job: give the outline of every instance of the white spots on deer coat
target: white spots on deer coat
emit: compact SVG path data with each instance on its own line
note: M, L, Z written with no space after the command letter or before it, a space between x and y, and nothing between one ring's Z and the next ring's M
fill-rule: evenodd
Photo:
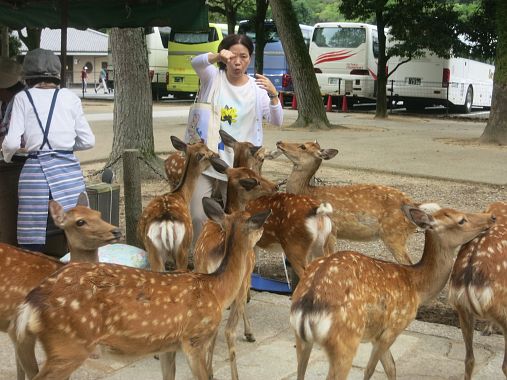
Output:
M79 310L80 304L78 300L76 299L75 299L71 301L70 306L72 309L76 311Z

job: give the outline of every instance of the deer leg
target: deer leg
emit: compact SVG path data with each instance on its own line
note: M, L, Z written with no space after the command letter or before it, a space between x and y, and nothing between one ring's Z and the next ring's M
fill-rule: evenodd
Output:
M26 375L29 379L33 379L39 371L39 369L35 354L35 349L36 337L32 334L27 333L22 341L17 340L16 333L12 327L9 328L8 333L15 347L16 358L17 378L19 380L24 380Z
M351 340L347 340L348 345L344 343L345 341L342 337L338 335L329 340L325 345L324 348L328 357L329 365L329 371L327 376L327 380L346 380L350 371L354 357L360 342L360 336L352 336ZM352 333L351 331L347 330L347 333Z
M465 380L469 380L472 378L472 374L475 364L475 360L473 350L473 335L474 325L475 319L473 315L467 311L459 307L457 308L460 326L464 341L466 350L465 363Z
M191 342L182 342L182 348L192 373L195 379L200 380L209 380L208 373L206 367L206 345L201 345L193 346Z
M389 350L390 347L398 335L399 334L391 330L387 330L381 335L380 339L373 343L373 347L367 366L365 370L363 379L366 380L370 379L374 372L377 364L379 360L384 359L384 361L388 366L388 370L392 370L388 365L392 364L394 368L394 361ZM392 374L390 374L386 370L389 380L394 378L388 376ZM388 363L391 359L393 363Z
M178 248L176 254L175 260L176 268L186 270L188 267L188 261L189 245L182 242L182 244Z
M242 297L237 297L231 306L231 308L225 330L226 339L229 351L229 356L231 371L231 380L238 380L238 373L236 361L236 349L235 345L236 337L236 330L239 319L240 314L244 311L244 303L245 299Z
M308 363L313 346L313 342L308 342L303 340L296 335L296 341L297 363L298 363L297 370L297 380L304 380L305 375Z
M381 237L383 241L398 263L406 265L412 265L412 262L407 252L406 246L408 235L405 231L391 229L388 234L382 233Z
M148 261L150 265L150 270L158 272L165 272L165 258L161 255L156 247L149 238L145 238L145 245L148 256Z
M246 341L250 342L254 342L256 340L252 331L250 322L248 316L246 312L246 305L250 299L251 277L255 263L255 253L251 251L249 263L246 269L242 287L240 290L241 301L243 305L242 308L242 314L244 325L244 334Z
M386 375L389 380L395 380L396 378L396 368L394 360L390 350L388 348L380 358L381 363L385 371Z
M287 258L296 274L298 278L301 278L304 272L305 268L307 264L307 256L309 252L309 247L303 247L297 242L292 243L287 243L281 245Z
M58 356L50 352L40 372L35 376L34 380L59 380L68 379L73 372L88 358L90 352L85 349L81 346L73 345L72 343L64 345L66 353L59 349Z
M176 367L175 362L176 356L176 352L164 352L159 355L160 362L162 371L162 379L165 380L173 380L175 379Z
M216 339L218 334L218 329L214 334L209 343L207 348L206 349L207 352L206 363L207 372L209 377L209 380L213 380L213 366L212 368L213 360L214 348L216 343Z

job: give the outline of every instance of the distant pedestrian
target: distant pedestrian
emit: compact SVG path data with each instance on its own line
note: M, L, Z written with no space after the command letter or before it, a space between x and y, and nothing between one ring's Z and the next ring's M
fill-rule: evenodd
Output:
M95 89L96 94L98 90L102 88L104 90L104 94L107 94L108 92L107 81L106 83L107 77L107 72L105 68L103 66L100 72L99 81L99 82L98 86L95 87Z
M85 92L87 92L88 74L87 70L89 69L85 66L84 66L81 72L82 87L82 91Z

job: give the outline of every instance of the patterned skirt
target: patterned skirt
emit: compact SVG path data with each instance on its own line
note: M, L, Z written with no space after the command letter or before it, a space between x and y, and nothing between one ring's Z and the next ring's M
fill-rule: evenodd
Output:
M21 172L18 188L18 196L19 200L17 226L17 236L18 244L45 244L48 213L48 205L50 197L59 202L66 211L72 208L76 205L79 194L86 190L80 165L74 154L49 151L43 151L33 158L28 158Z

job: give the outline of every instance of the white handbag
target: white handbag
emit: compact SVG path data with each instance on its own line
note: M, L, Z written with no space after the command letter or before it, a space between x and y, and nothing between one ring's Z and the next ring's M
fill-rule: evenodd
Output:
M203 139L210 149L218 153L218 145L220 141L219 129L220 127L220 110L216 107L215 102L219 94L220 84L222 77L222 71L220 71L214 78L208 99L200 99L199 93L196 97L196 99L190 108L184 140L188 143L195 143Z

